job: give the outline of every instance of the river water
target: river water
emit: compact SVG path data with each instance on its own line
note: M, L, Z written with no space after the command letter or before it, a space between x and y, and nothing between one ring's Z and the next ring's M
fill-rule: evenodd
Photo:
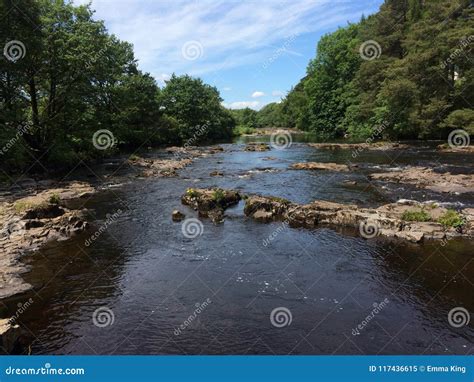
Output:
M96 230L111 222L90 245L85 245L91 231L48 246L23 259L32 269L24 278L36 288L27 294L4 302L11 316L23 304L18 320L26 330L22 340L26 352L34 354L471 354L474 350L474 319L467 325L456 329L447 321L450 309L462 307L474 313L473 285L474 281L473 241L454 239L442 245L438 242L415 244L378 239L366 240L353 230L321 228L315 230L291 229L280 223L262 224L245 217L242 203L226 211L225 223L216 225L204 218L202 234L194 239L183 236L182 223L171 222L171 212L177 207L189 217L197 217L197 213L180 204L180 197L188 187L216 186L265 195L279 196L302 204L318 199L369 206L376 206L400 199L435 200L455 206L474 206L474 195L450 196L387 183L370 184L366 174L407 165L430 165L441 171L473 173L472 159L458 154L439 154L430 146L390 152L363 151L355 160L349 150L328 150L312 148L301 142L294 142L289 149L266 152L244 152L241 140L233 144L224 144L225 152L194 160L193 164L179 172L180 177L139 179L99 192L85 203L93 213ZM357 172L345 173L296 171L287 169L293 162L312 161L345 163L349 160L361 164ZM83 175L91 179L106 172L105 166L100 166ZM210 177L213 170L223 171L224 177ZM274 309L281 312L272 323ZM150 156L166 156L164 152L155 152Z

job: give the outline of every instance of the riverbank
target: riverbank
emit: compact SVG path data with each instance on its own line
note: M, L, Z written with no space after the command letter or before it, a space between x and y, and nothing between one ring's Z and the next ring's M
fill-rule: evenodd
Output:
M84 205L91 196L101 190L101 185L96 183L80 181L62 181L50 179L43 179L36 181L32 179L23 179L21 183L9 188L5 188L0 199L0 247L2 254L0 261L1 276L0 281L0 299L9 297L29 291L33 287L24 281L21 276L30 270L21 261L22 255L39 250L47 242L66 240L75 234L88 230L93 224L93 217ZM219 145L208 147L170 147L163 150L173 156L170 158L145 158L134 155L122 161L119 166L112 167L108 173L104 175L109 187L115 185L119 186L124 182L124 176L117 173L116 167L128 166L133 169L125 177L129 179L140 177L173 177L178 176L177 171L191 164L196 158L208 156L223 151Z
M272 269L266 261L278 263L280 270L285 268L287 255L299 264L299 242L310 249L318 263L333 262L353 246L367 263L373 260L373 249L390 246L406 262L414 261L414 253L433 252L433 248L441 248L448 253L452 262L462 261L452 248L469 246L472 229L472 193L439 192L400 180L368 179L370 173L403 173L406 167L424 167L434 154L432 149L413 146L401 149L360 151L356 162L352 157L353 148L327 149L294 140L292 145L282 149L256 139L255 144L240 143L201 148L172 147L144 155L106 160L105 165L91 169L105 182L79 181L61 184L50 182L32 184L30 191L12 191L6 202L24 227L24 238L36 232L37 247L31 256L17 255L17 268L10 271L35 290L24 289L4 300L9 307L3 314L14 315L16 303L32 296L36 302L20 318L29 326L47 327L56 320L57 304L71 304L81 307L64 313L68 321L90 323L91 310L107 303L115 311L120 330L137 324L128 312L131 306L139 311L156 299L156 290L172 293L194 265L204 265L198 277L217 291L227 279L229 297L235 299L242 287L253 287L244 294L253 295L279 275L266 276ZM438 159L443 165L434 169L442 173L470 176L469 162L464 153L445 153ZM66 334L46 331L44 341L52 347L36 344L32 353L57 349L66 352L88 352L72 339L66 344L59 340ZM298 283L312 283L319 273L310 263L296 266L295 271L305 275ZM68 230L62 225L66 215L83 213L80 219L86 226ZM186 285L184 293L176 292L180 299L189 294L192 301L199 301L208 291ZM198 227L197 236L191 238L183 233L190 220ZM358 267L356 258L347 258L345 263L359 270L351 275L365 272L366 263ZM340 284L345 273L325 268ZM30 208L18 215L13 205L18 201ZM281 304L279 291L272 290L271 304ZM34 197L41 215L23 198ZM107 219L119 209L123 211L117 219ZM123 307L116 307L114 300L124 298ZM301 314L302 305L293 306L296 316ZM53 227L47 236L40 235L47 226ZM100 238L86 242L96 232L100 232ZM70 268L71 251L78 252ZM38 311L49 312L47 317L38 318ZM325 285L321 288L337 289L337 285ZM107 338L115 343L120 334ZM204 195L205 204L199 202L200 192ZM99 332L96 341L106 342ZM387 158L396 158L400 163L389 162ZM249 262L248 268L242 271L243 262ZM106 268L110 281L100 270ZM183 345L191 352L193 344ZM255 286L253 279L263 276ZM160 317L168 317L166 312L160 311ZM133 207L125 210L122 203ZM166 318L166 326L174 319ZM27 247L22 253L32 253ZM44 245L56 241L54 246ZM438 269L435 261L431 266ZM68 326L62 323L57 328Z

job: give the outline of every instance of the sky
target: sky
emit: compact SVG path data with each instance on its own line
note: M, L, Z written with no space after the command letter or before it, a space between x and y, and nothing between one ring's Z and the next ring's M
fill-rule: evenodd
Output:
M232 108L250 107L257 110L271 102L278 102L304 76L308 62L315 56L317 42L321 36L351 22L357 22L363 14L367 16L377 11L384 0L177 0L74 0L75 4L91 3L96 12L94 18L104 20L109 31L121 39L132 43L141 70L152 74L161 87L173 72L178 75L187 74L201 78L207 83L217 87L223 99L224 106Z

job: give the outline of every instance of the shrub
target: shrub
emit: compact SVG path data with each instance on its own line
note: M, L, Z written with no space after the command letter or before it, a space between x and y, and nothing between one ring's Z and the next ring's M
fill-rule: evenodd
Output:
M413 210L409 211L405 211L402 215L402 220L408 221L423 222L431 221L432 219L430 215L423 209L422 209L418 211Z
M52 204L59 204L61 200L58 194L54 193L54 194L50 196L49 201Z
M199 194L196 190L192 188L188 188L186 192L189 197L198 197L199 195Z
M221 189L215 189L213 193L213 201L219 204L225 199L225 194L223 190Z
M465 222L464 218L457 211L450 209L449 208L438 220L439 223L446 227L450 227L457 228L462 226L466 223Z

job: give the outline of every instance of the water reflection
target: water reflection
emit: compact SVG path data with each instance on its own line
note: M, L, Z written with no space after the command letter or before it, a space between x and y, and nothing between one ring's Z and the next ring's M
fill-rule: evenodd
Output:
M364 240L352 230L321 227L313 231L283 227L281 223L259 224L243 216L243 203L227 211L225 224L217 225L203 220L204 234L195 240L182 236L181 224L171 222L171 210L179 208L192 218L196 213L181 206L179 198L187 187L217 186L284 197L302 203L318 198L340 202L355 202L365 205L377 205L402 196L364 184L364 173L336 174L287 170L294 161L315 160L345 163L348 153L344 151L315 150L296 142L291 150L243 154L241 145L225 145L226 152L197 160L177 178L136 180L118 189L96 195L87 203L99 227L111 213L125 207L124 211L89 247L84 244L91 232L47 247L25 259L34 270L24 278L37 287L31 293L5 302L9 313L15 311L17 302L31 297L35 303L20 318L27 329L22 342L35 354L364 354L466 354L473 346L473 324L456 330L446 321L449 310L459 305L473 312L472 287L474 272L472 261L473 243L466 240L451 240L444 246L434 242L417 245L386 240ZM416 160L422 163L429 153L402 152L392 164L383 153L364 152L359 159L368 168L385 164L396 166ZM270 312L277 307L286 307L292 314L291 325L278 329L270 323ZM104 305L114 313L114 324L101 329L92 323L93 312ZM389 302L355 336L352 331L386 298ZM357 181L359 188L349 187L342 182L348 177ZM196 307L208 299L210 303L196 315ZM210 173L217 169L224 173L223 177L210 177ZM462 159L449 164L462 167ZM408 188L402 197L414 196ZM465 196L465 203L472 203L472 196Z

